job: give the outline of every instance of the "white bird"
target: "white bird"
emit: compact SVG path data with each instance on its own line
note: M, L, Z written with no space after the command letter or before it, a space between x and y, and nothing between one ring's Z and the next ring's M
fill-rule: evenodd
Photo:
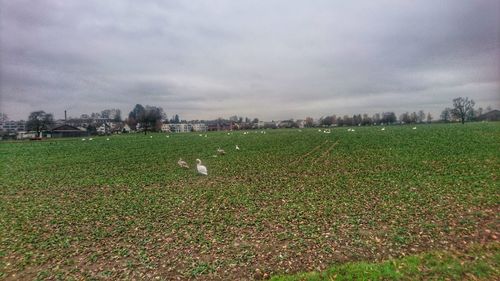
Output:
M208 172L206 166L205 166L201 164L201 160L200 159L196 159L197 165L197 171L199 174L207 176L208 174Z
M181 159L183 158L180 158L177 163L178 163L179 166L183 168L189 168L189 165L183 160Z
M225 151L219 147L217 150L217 153L221 155L224 155L225 153Z
M150 136L150 138L153 138L153 136Z
M206 139L207 135L206 133L204 137L205 137Z
M385 127L384 127L380 130L384 131L385 129Z
M414 130L415 130L418 128L416 127L411 128Z
M356 129L351 129L351 132L354 132L355 130Z
M318 129L318 132L321 132L321 129Z
M201 137L204 135L200 134L198 135Z
M87 139L83 138L80 140L84 141Z
M92 141L93 139L94 138L89 138L89 141Z
M352 129L350 128L346 130L350 132Z
M227 134L228 135L230 135L229 131Z
M108 138L105 140L109 141L111 139Z
M239 152L240 149L238 145L235 146L236 150L238 150Z
M169 138L171 136L168 135L165 137Z

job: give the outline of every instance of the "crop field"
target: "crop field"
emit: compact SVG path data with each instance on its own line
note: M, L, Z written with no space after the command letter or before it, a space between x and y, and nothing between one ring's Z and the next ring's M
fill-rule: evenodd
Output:
M74 138L0 143L0 279L11 280L53 279L76 280L85 279L106 280L129 279L166 280L176 279L225 280L269 279L273 276L324 270L330 266L356 262L379 263L395 258L403 259L443 251L474 252L477 247L487 247L495 257L497 265L482 264L491 279L499 278L498 266L500 144L500 122L467 124L419 125L414 131L410 126L359 127L352 132L344 128L333 128L329 134L316 129L249 131L221 132L174 134L137 134L96 137L91 141ZM198 175L195 170L197 157L208 167L208 176ZM183 170L176 164L181 156L191 166ZM219 147L226 151L226 155L216 155Z

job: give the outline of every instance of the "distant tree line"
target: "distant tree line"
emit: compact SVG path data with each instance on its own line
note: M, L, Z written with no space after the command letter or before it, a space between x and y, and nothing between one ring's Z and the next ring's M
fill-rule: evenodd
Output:
M365 113L363 114L359 114L339 116L333 115L319 118L319 125L324 126L362 126L378 124L393 124L397 122L397 118L394 112L385 112L381 113L377 113L371 116ZM308 127L314 123L311 117L307 117L305 122Z
M279 127L290 128L299 127L299 121L302 122L300 126L309 127L322 126L326 127L331 126L363 126L384 124L387 125L399 123L406 124L432 122L434 118L430 113L426 114L422 109L417 112L405 112L400 115L398 119L395 113L391 111L373 114L374 115L363 114L345 115L341 116L333 115L321 117L316 123L312 117L306 117L305 120L293 120L293 119L281 121ZM173 115L171 119L168 120L163 108L155 106L136 104L125 119L125 123L129 125L132 130L142 130L145 134L149 131L156 131L160 130L163 122L176 124L186 122L181 119L178 114ZM476 120L480 116L485 113L492 111L492 107L474 109L475 101L466 97L458 97L452 100L452 106L444 109L439 116L439 122L459 122L463 123ZM55 123L53 115L42 110L30 112L26 126L28 130L37 132L37 134L47 129ZM258 118L251 119L247 117L239 117L235 115L227 119L219 118L211 121L197 120L190 121L203 123L210 122L216 122L217 126L223 126L227 124L231 124L231 128L240 129L248 129L257 128L256 124L260 123ZM103 119L118 122L122 121L120 109L105 109L99 113L85 114L81 115L80 119ZM278 128L277 122L264 122L264 128ZM9 119L6 114L0 112L0 118L3 123ZM92 129L92 123L87 129Z
M425 123L430 123L435 119L430 112L426 114L422 109L417 112L403 112L397 120L395 112L389 112L377 113L371 116L367 114L356 114L351 116L347 115L340 117L333 115L319 118L319 126L360 126L384 124L392 124L399 123L404 124ZM475 102L467 97L458 97L452 100L452 107L445 108L441 113L439 121L445 122L460 121L462 124L468 121L473 121L484 113L483 108L475 109L474 110ZM305 122L307 127L311 127L314 126L314 122L311 117L307 117ZM490 112L492 109L488 106L485 112Z

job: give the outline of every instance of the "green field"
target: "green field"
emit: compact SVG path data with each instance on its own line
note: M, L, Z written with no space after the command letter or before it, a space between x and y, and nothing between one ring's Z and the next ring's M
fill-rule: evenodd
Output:
M484 247L497 263L481 262L482 270L460 271L450 279L500 278L498 267L500 139L500 122L467 124L417 125L416 131L409 126L388 126L384 132L378 127L360 127L349 133L346 128L335 128L330 135L316 130L267 130L265 135L258 131L225 133L221 132L208 133L206 137L195 134L135 134L93 138L95 140L65 139L0 143L1 178L0 185L0 279L176 279L257 279L300 272L321 271L331 267L355 262L378 263L397 258L403 263L408 259L416 259L416 269L426 253L478 253L461 255L470 259L481 255ZM197 176L194 165L197 157L208 167L208 176ZM179 168L176 163L180 156L192 166L187 170ZM226 155L214 157L217 147L225 149Z

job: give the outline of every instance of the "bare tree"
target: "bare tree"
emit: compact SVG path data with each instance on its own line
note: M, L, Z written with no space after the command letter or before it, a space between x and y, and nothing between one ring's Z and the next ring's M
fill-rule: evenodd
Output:
M320 124L323 126L331 126L333 123L332 117L331 116L328 116L320 118Z
M143 116L145 109L141 104L136 104L132 111L130 112L126 121L128 125L129 125L131 129L136 130L137 125L142 114Z
M161 125L161 121L164 117L164 113L162 108L160 107L150 106L146 105L143 112L139 115L139 119L138 120L141 125L142 128L144 128L144 134L147 134L148 129L151 130L157 130Z
M394 112L383 112L381 122L385 124L391 124L396 122L397 120L396 116Z
M373 119L369 117L368 114L364 113L366 114L363 114L362 118L362 122L361 122L363 126L370 125L371 125L373 121L371 120Z
M380 113L377 113L373 115L372 119L374 123L379 124L381 119Z
M406 113L401 114L399 119L400 119L401 122L405 123L409 123L411 122L410 115L408 112L404 112Z
M309 128L312 127L313 127L314 123L314 119L311 117L306 117L305 122L305 126Z
M440 117L442 121L447 122L449 122L451 118L451 109L449 108L445 108L441 113Z
M426 116L423 110L420 110L418 113L418 123L423 123L425 119L425 115Z
M35 111L30 113L28 120L26 124L29 130L32 130L37 132L37 136L39 136L41 131L44 130L48 129L48 127L54 123L53 115L44 111Z
M416 112L412 112L410 115L410 123L416 123L418 120L418 116Z
M466 120L470 120L473 119L474 115L474 107L475 103L472 99L470 100L467 98L460 97L453 99L453 108L451 112L454 117L460 119L462 123L463 124L464 124Z
M427 114L427 123L431 123L433 119L433 118L430 112Z

